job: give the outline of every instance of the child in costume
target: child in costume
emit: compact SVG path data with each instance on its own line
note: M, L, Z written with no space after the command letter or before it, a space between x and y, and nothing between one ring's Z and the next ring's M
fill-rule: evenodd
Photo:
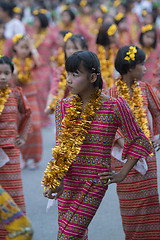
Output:
M22 93L22 91L20 87L10 88L9 86L12 76L14 69L13 63L9 58L5 56L1 56L0 59L0 149L3 156L3 161L0 160L0 184L10 195L21 210L25 213L25 205L23 191L20 163L20 152L19 148L24 145L30 128L31 116L31 109L27 106L26 101ZM2 224L0 222L0 239L4 239L7 234Z
M50 198L58 199L58 209L59 213L58 220L59 226L58 239L72 239L77 240L84 239L88 239L87 229L97 210L107 190L107 186L103 186L104 182L100 178L99 174L107 170L109 179L114 182L119 182L123 181L129 172L141 157L147 157L152 151L152 147L149 141L140 128L134 118L128 106L122 97L115 99L102 94L101 90L103 85L100 67L100 63L95 53L88 51L78 51L71 55L66 61L65 65L67 73L67 85L73 96L58 101L55 113L57 137L56 145L53 149L53 160L50 161L44 173L42 183L45 188L44 196ZM111 158L111 152L112 146L116 132L119 126L125 136L125 145L123 153L123 157L128 159L122 170L115 174L110 170ZM104 164L108 163L108 171ZM52 196L52 193L57 193L57 196Z
M24 35L15 35L14 39L13 37L15 56L12 58L16 68L14 74L15 82L14 80L15 85L22 87L23 92L27 99L32 111L32 127L30 132L28 136L26 144L21 149L23 160L22 164L22 168L27 167L27 161L32 158L33 161L28 167L33 170L38 168L38 164L42 158L42 142L41 125L40 114L37 97L38 92L36 79L34 79L34 69L39 67L40 61L39 55L37 51L34 47L32 40L28 36Z
M153 154L146 157L141 156L141 158L136 165L130 172L123 182L117 184L117 192L119 199L123 228L126 236L126 240L136 239L137 240L143 239L147 240L160 239L160 209L157 182L157 173L156 156L154 150ZM116 86L108 90L106 93L116 99L123 97L128 103L136 120L146 136L146 137L154 142L154 146L157 147L160 145L160 140L159 135L157 140L153 137L160 134L160 103L150 84L141 81L146 69L144 64L145 58L145 53L139 48L133 45L128 45L120 49L117 55L115 62L116 70L120 73L120 77L116 82ZM113 165L117 173L119 171L124 167L125 162L121 155L122 152L125 148L124 142L125 136L121 130L117 131L112 153L113 157ZM130 126L130 130L133 131L129 120L128 125ZM108 179L108 177L102 176L102 179Z

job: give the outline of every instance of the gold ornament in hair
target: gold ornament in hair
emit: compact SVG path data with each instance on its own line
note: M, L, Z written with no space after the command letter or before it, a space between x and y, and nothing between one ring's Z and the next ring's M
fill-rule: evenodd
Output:
M13 12L18 14L22 13L22 9L19 7L14 7L13 10Z
M87 5L87 1L85 0L81 0L80 2L80 6L83 7L85 7Z
M64 42L66 42L73 34L70 32L68 32L64 37Z
M119 13L115 16L115 20L118 21L120 21L124 16L124 14L120 12L121 13Z
M118 7L121 3L121 1L120 0L116 0L113 5L114 7Z
M116 24L112 24L107 31L107 33L109 36L113 36L117 30L117 28Z
M142 29L142 33L148 32L149 31L153 29L153 26L150 24L143 26Z
M148 11L144 9L142 12L142 15L143 17L147 15L148 12L146 12Z
M100 8L103 13L107 13L108 12L108 8L104 5L102 4L101 3Z
M127 56L123 59L129 61L130 63L131 59L133 62L135 59L135 55L137 52L136 46L131 46L130 45L129 50L126 54Z
M24 35L22 34L16 34L12 39L15 45Z
M39 13L46 14L47 12L47 10L45 9L38 9L40 10L35 10L33 11L33 15L38 15Z

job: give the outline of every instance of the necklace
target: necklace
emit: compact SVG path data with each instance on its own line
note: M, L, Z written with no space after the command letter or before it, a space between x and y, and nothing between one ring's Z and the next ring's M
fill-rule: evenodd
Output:
M0 40L0 55L3 55L4 45L5 40L6 39L2 38Z
M37 32L33 35L34 45L36 49L39 47L44 40L48 32L48 28L45 29L41 32L39 32L41 33Z
M76 157L79 153L81 149L81 145L82 145L85 139L88 132L86 131L89 129L92 122L95 116L101 105L102 101L101 90L96 90L85 107L83 112L82 110L83 104L82 99L78 96L74 95L71 101L71 106L67 110L63 120L62 121L62 128L61 133L56 145L53 149L53 160L50 161L45 171L44 172L44 176L42 181L42 185L43 185L45 189L50 189L55 190L56 186L59 186L62 178L63 178Z
M114 56L115 56L113 48L109 48L109 58L107 59L105 58L106 54L105 49L103 46L99 45L98 46L98 57L100 61L101 66L101 70L103 79L106 83L106 87L108 88L113 87L114 83L113 77L114 67Z
M150 132L148 126L148 121L146 115L145 110L143 106L143 99L140 86L139 86L135 80L131 87L133 92L132 98L130 97L129 90L127 86L126 82L122 81L122 77L117 80L116 84L118 92L118 94L126 99L139 125L146 136L148 138L150 138Z
M20 83L25 84L30 83L31 81L31 76L32 62L33 62L31 58L29 57L25 58L24 67L22 64L19 58L18 57L14 57L13 60L13 61L17 68L18 73L17 76Z
M9 87L7 86L5 89L1 90L0 91L0 116L2 114L4 107L5 103L6 103L9 96L9 94L11 91Z

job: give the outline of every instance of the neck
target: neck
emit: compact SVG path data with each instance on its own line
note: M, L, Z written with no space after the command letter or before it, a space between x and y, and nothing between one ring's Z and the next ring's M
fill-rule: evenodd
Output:
M7 23L11 20L11 17L10 16L6 16L4 19L4 22Z
M131 76L126 75L123 75L123 81L125 81L127 86L130 91L132 90L131 85L132 85L134 81L135 80L130 77Z
M81 98L83 102L83 106L85 106L88 102L91 97L92 94L94 93L96 89L94 87L90 87L92 88L87 89L86 93L84 90L82 94L81 92L79 95Z

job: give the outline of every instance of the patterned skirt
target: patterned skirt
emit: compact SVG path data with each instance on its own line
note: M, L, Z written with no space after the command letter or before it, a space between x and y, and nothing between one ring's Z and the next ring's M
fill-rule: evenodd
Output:
M133 169L122 183L117 184L117 191L119 199L123 226L124 232L125 232L126 240L160 240L160 208L158 192L157 183L157 171L156 160L155 155L147 158L148 171L144 176L139 173ZM121 162L115 160L116 168L115 166L116 171L120 170L122 166Z
M10 161L0 168L0 184L8 194L12 197L15 202L24 213L25 213L25 206L23 190L21 174L20 161L20 151L16 147L14 148L3 148L3 150L8 156L10 160ZM5 236L7 236L7 232L4 228L2 224L0 222L0 239L5 239Z
M38 162L41 160L42 156L42 142L41 125L40 114L38 105L37 101L36 96L27 96L27 99L30 105L32 113L31 131L30 132L28 135L27 140L25 144L21 149L22 154L23 156L23 160L26 161L30 159L32 159L36 162Z
M70 179L65 177L64 180L64 191L62 196L58 200L58 221L59 225L58 240L88 240L88 227L96 212L105 194L106 190L103 186L96 185L91 182L83 182Z

